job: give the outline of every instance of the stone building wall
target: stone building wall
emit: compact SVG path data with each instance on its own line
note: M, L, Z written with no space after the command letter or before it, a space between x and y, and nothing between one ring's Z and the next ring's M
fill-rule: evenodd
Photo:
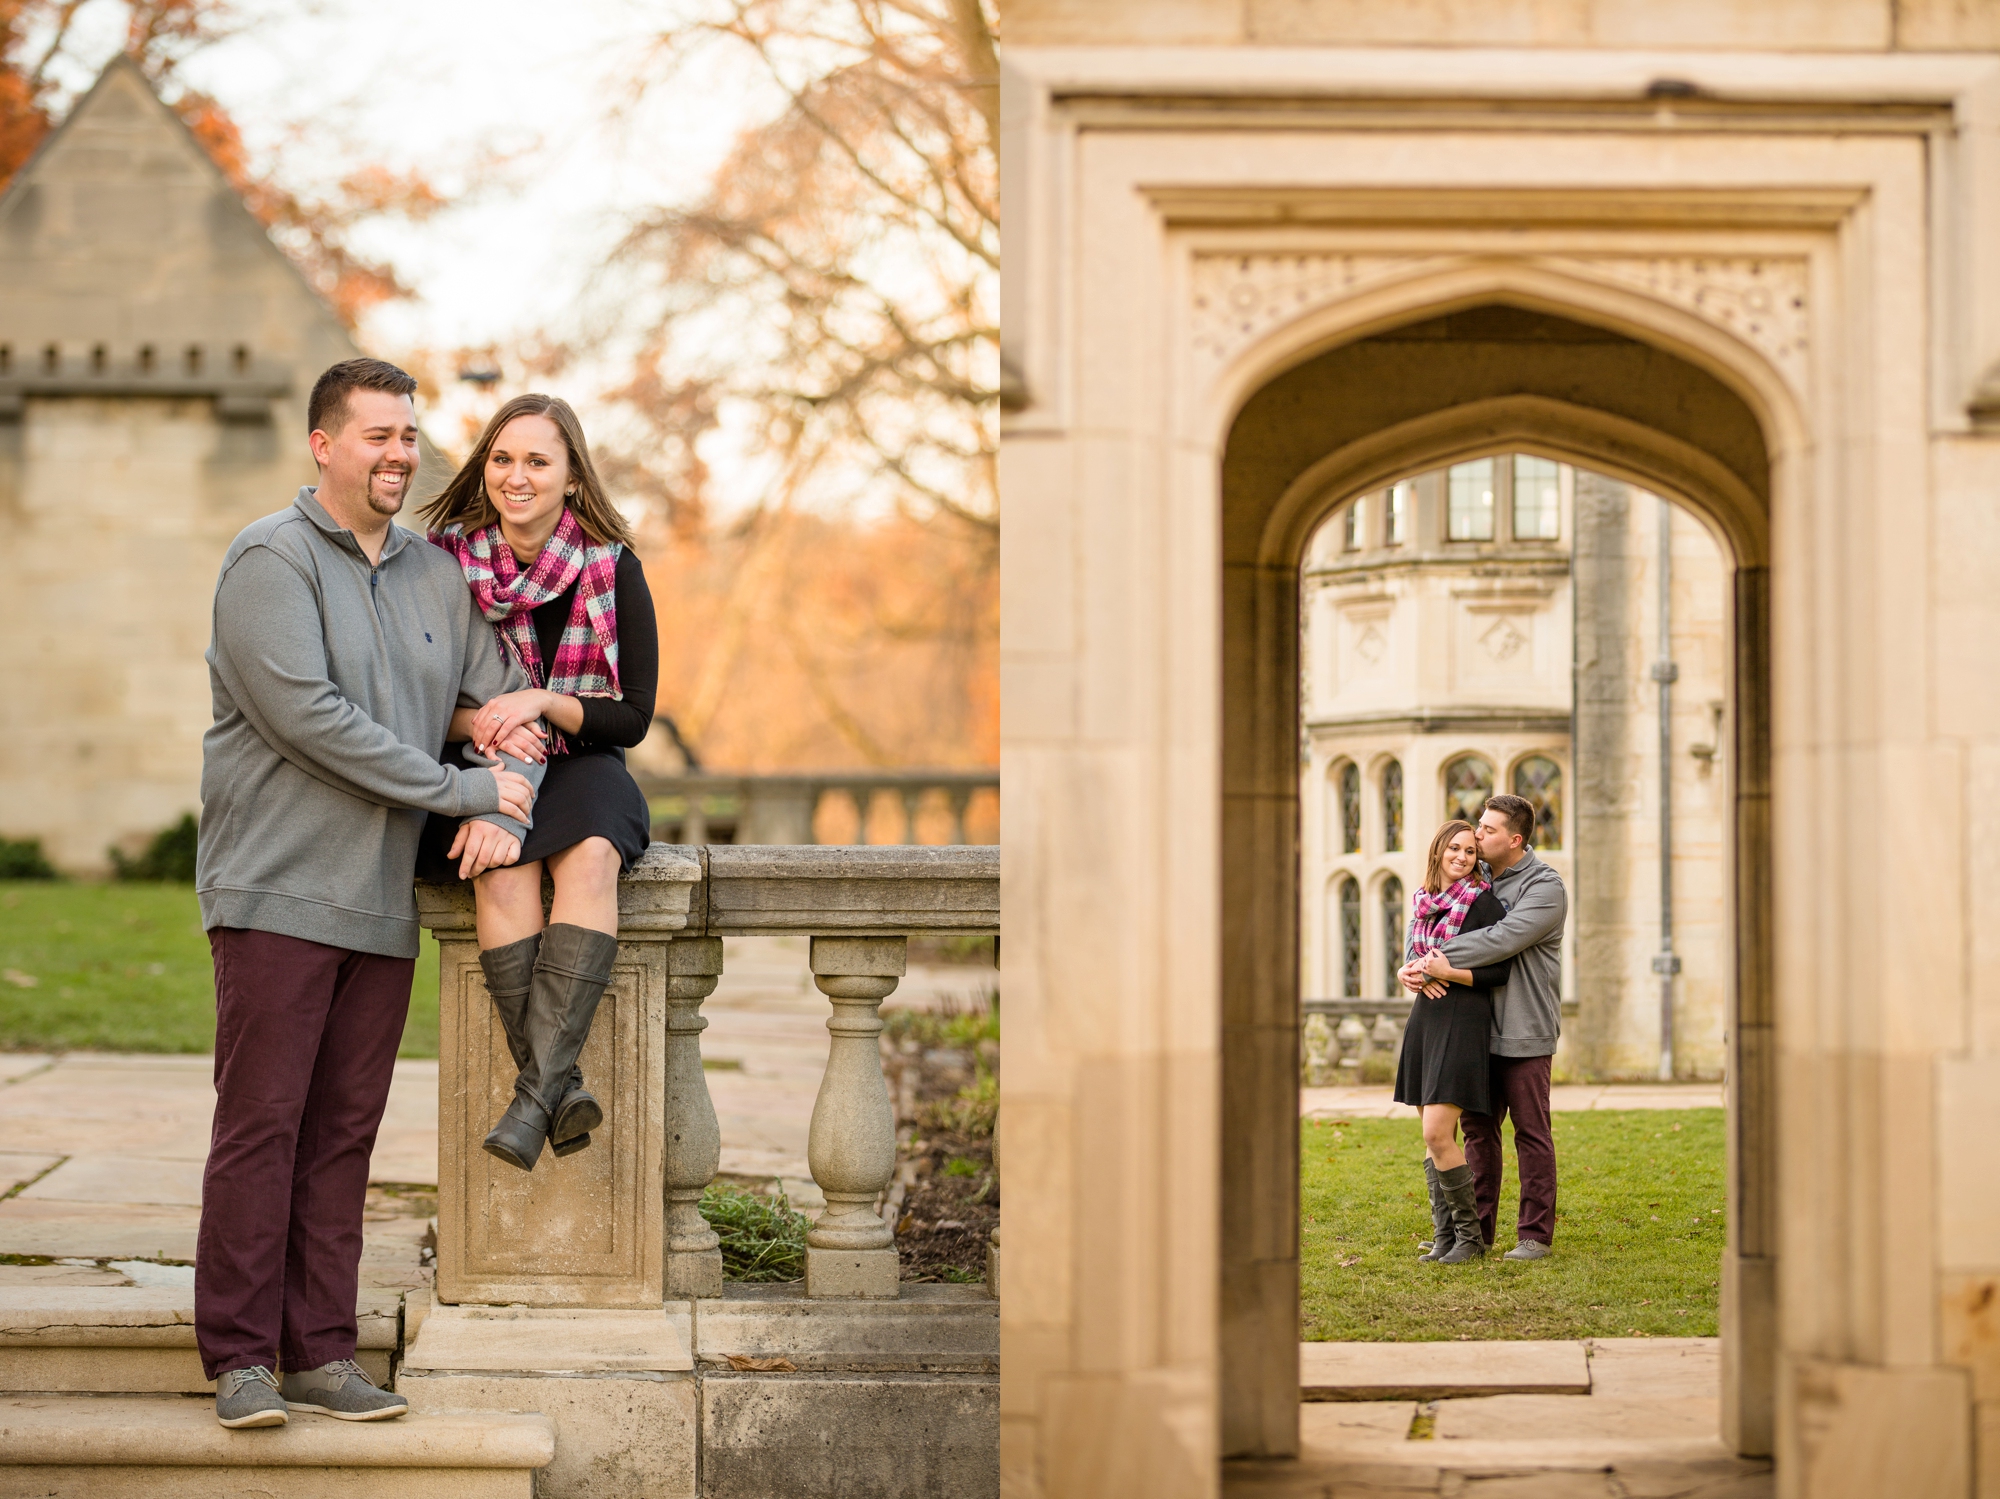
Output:
M305 400L321 369L358 352L339 322L266 235L207 156L129 62L114 64L0 198L0 552L8 558L9 585L0 591L0 698L9 704L9 732L0 747L0 837L38 837L58 867L82 873L106 869L109 845L133 846L199 805L200 738L211 717L204 655L216 569L231 538L249 521L283 507L316 472L306 446Z
M1658 768L1656 499L1594 472L1561 468L1559 529L1552 540L1513 540L1511 461L1496 459L1495 542L1446 539L1446 473L1422 474L1405 488L1406 539L1388 542L1389 490L1362 497L1356 523L1343 506L1314 535L1303 576L1303 662L1301 986L1310 997L1370 997L1394 993L1391 957L1434 830L1447 816L1450 767L1470 755L1491 769L1494 790L1516 790L1515 768L1538 756L1560 767L1560 815L1537 851L1570 885L1574 910L1565 941L1563 1070L1586 1077L1653 1077L1660 1057ZM1726 966L1721 777L1714 758L1689 752L1714 746L1724 686L1722 556L1698 521L1674 511L1672 587L1674 800L1676 1075L1721 1075ZM1348 851L1341 788L1349 764L1360 780L1359 848ZM1401 775L1401 848L1390 848L1385 794L1390 774ZM1359 978L1348 971L1352 895L1359 893Z

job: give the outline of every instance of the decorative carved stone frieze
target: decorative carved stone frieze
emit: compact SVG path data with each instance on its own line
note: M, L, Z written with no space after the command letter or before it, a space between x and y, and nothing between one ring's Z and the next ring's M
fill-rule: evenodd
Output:
M1529 258L1531 263L1572 276L1634 289L1704 318L1757 348L1801 391L1807 383L1809 341L1809 265L1803 257L1690 255L1682 256L1585 255ZM1443 264L1436 256L1287 252L1195 255L1191 280L1191 338L1197 359L1209 373L1273 330L1388 280Z

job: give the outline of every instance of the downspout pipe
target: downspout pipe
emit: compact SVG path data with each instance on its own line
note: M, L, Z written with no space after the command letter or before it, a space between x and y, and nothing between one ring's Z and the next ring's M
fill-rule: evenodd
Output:
M1658 691L1658 758L1660 947L1651 964L1660 984L1660 1048L1658 1078L1670 1082L1674 1075L1674 981L1682 966L1673 946L1672 687L1678 676L1678 665L1672 658L1671 617L1671 585L1672 506L1661 497L1657 503L1657 656L1650 672Z

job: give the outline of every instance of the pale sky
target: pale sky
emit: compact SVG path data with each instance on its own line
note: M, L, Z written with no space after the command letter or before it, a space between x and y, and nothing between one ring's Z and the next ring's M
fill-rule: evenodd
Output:
M716 49L618 114L657 31L700 10L703 0L235 0L247 28L186 62L183 77L228 107L258 156L278 155L287 183L333 182L359 163L421 169L453 198L467 191L467 167L497 151L505 159L462 203L416 226L384 221L356 237L363 253L391 261L417 296L370 312L359 334L371 351L392 357L417 349L506 344L537 330L567 333L580 295L633 214L696 194L741 127L772 107L775 93L744 62ZM64 82L82 88L120 41L118 6L105 0L88 0L74 32L83 66ZM479 396L468 388L425 418L446 437L453 409Z

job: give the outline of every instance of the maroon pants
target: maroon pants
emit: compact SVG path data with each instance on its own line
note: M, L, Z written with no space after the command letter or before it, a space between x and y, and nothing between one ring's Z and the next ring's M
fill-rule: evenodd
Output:
M198 1345L207 1377L250 1366L307 1370L355 1354L358 1267L370 1156L386 1101L409 1002L414 960L357 952L263 931L220 928L210 931L217 994L216 1105L196 1256L195 1320Z
M1495 1240L1497 1208L1505 1176L1501 1126L1507 1115L1513 1118L1517 1162L1521 1181L1517 1237L1552 1244L1557 1196L1557 1173L1550 1119L1551 1056L1511 1057L1489 1056L1489 1077L1494 1112L1490 1115L1463 1114L1461 1120L1467 1159L1474 1173L1476 1201L1485 1242L1490 1246Z

